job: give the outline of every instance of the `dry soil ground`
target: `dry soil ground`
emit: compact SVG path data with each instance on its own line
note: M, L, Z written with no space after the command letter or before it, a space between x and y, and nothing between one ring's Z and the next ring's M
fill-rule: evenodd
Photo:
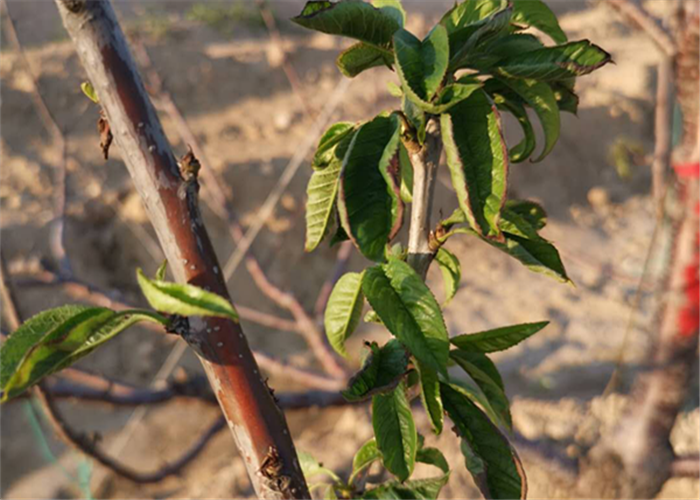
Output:
M603 3L551 1L571 39L589 38L611 52L617 64L580 80L581 109L578 117L563 116L563 134L554 153L541 163L514 165L511 171L512 196L540 200L550 213L545 235L558 245L576 287L566 286L535 274L475 240L450 241L450 247L463 261L462 289L446 310L447 325L454 334L549 318L551 325L536 337L496 357L512 402L515 427L527 439L553 444L575 458L605 429L615 424L628 401L626 393L650 346L654 300L645 292L626 345L620 394L599 398L618 360L655 220L649 198L649 166L634 168L631 179L621 180L609 160L610 146L621 137L641 143L648 153L652 148L652 119L656 53L653 43L621 24ZM254 220L258 209L312 124L280 68L278 55L248 1L238 11L220 10L214 2L120 2L115 3L126 28L142 37L166 85L210 159L233 196L236 211L246 224ZM149 244L153 234L115 147L108 162L101 159L95 127L97 111L78 89L84 75L71 44L65 38L52 1L8 2L41 92L68 139L67 248L77 276L107 289L120 289L132 301L139 301L134 272L138 265L152 272L162 257ZM2 169L0 176L3 250L15 271L49 255L48 225L52 217L53 169L59 159L34 109L25 67L4 38L0 63L2 111ZM90 473L83 459L49 438L50 454L29 422L27 405L19 402L2 408L2 495L14 498L78 497L86 495L67 474ZM303 166L252 249L277 284L294 292L309 309L334 260L334 250L325 248L313 255L303 253L305 185L311 169ZM128 498L160 497L217 498L252 495L228 432L222 432L183 476L142 488L108 475L94 496ZM298 447L312 453L329 467L347 474L354 451L372 434L369 413L363 406L340 409L292 411L288 416ZM167 405L151 409L120 457L136 467L152 469L178 454L217 414L209 407ZM301 1L272 2L293 64L300 76L302 97L316 114L342 78L332 63L343 41L299 31L285 20L301 8ZM148 384L174 344L148 332L137 330L121 335L112 345L85 360L81 366L136 383ZM361 120L395 105L384 84L394 75L374 69L353 81L333 116L337 120ZM245 324L252 346L304 366L314 363L296 336ZM569 497L573 494L556 467L522 448L532 497ZM105 444L112 443L131 413L65 404L72 423L103 434ZM439 438L455 471L443 494L446 499L479 496L463 466L454 438ZM698 399L693 395L672 437L678 453L697 452L700 447ZM236 302L279 314L241 269L229 285ZM20 289L22 308L29 314L69 301L55 290ZM413 29L424 33L447 2L407 3ZM234 248L223 223L209 213L207 219L219 256L226 257ZM667 498L698 498L697 480L669 480L661 496ZM349 346L356 361L363 340L385 335L373 326L363 325ZM438 188L436 212L452 213L454 198L443 182ZM163 116L166 131L178 152L186 150L171 122ZM200 370L197 360L188 353L180 364L192 374ZM302 390L274 378L270 383L279 390ZM441 291L440 275L431 270L430 285ZM349 268L359 269L366 263L354 255ZM517 127L507 122L507 136L517 139ZM662 13L665 1L652 1L648 5ZM430 434L423 417L421 429Z

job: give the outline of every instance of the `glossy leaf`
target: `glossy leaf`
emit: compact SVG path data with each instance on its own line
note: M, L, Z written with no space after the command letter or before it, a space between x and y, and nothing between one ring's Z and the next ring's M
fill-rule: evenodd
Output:
M375 342L369 344L371 352L364 362L361 370L350 379L347 390L340 391L347 401L354 402L361 401L377 394L390 392L395 388L407 371L409 355L398 340L392 340L380 348Z
M3 391L2 400L4 401L21 393L47 376L73 364L130 326L144 320L156 322L164 325L168 322L164 317L147 311L135 310L116 312L106 308L69 305L45 311L29 319L7 338L0 351L2 362L0 374L0 387Z
M465 351L472 351L486 353L490 353L505 350L514 346L543 329L550 322L544 321L542 322L521 324L489 330L471 334L465 334L450 338L452 344Z
M517 120L521 126L524 136L520 143L510 149L509 156L511 162L516 163L524 161L531 156L536 147L536 139L534 129L530 121L525 108L523 100L516 94L495 79L490 79L485 86L485 91L491 96L499 110L510 112Z
M418 452L416 457L417 462L426 464L433 465L441 470L446 474L449 472L449 464L440 450L436 448L421 448Z
M403 203L400 199L400 176L396 165L390 165L398 150L400 139L400 124L395 116L384 116L380 115L362 126L353 137L343 162L338 200L338 209L342 225L349 237L362 253L370 260L379 261L383 260L386 243L400 230L403 216Z
M446 74L449 58L449 45L447 32L443 26L437 25L422 42L408 31L401 29L394 34L394 47L396 68L405 94L416 104L430 102L439 89Z
M542 125L545 137L545 144L542 152L538 158L532 161L538 162L544 159L553 149L559 137L560 131L560 117L559 110L554 93L548 84L534 80L526 80L508 79L504 78L500 80L508 87L517 94L535 111L539 118Z
M507 5L481 21L468 25L450 34L450 52L451 56L449 70L453 71L463 68L484 66L478 63L484 56L482 47L507 34L509 29L513 11L511 5ZM492 59L486 53L486 60Z
M561 111L568 112L577 116L579 102L579 98L573 89L573 85L569 86L560 82L549 82L554 94L558 106Z
M362 274L350 272L343 275L336 283L329 297L324 316L324 323L326 334L332 347L342 356L347 357L347 352L345 348L345 343L359 323L364 302L364 296L361 289Z
M435 256L435 261L438 265L442 274L445 287L445 306L455 296L460 284L461 278L461 266L459 261L456 256L441 246Z
M362 497L364 499L375 499L379 500L394 499L436 500L441 490L449 479L449 473L439 477L409 481L402 483L394 481L369 489L365 493Z
M223 317L238 322L239 318L234 306L226 299L214 293L206 291L193 285L168 282L148 279L139 268L137 274L138 283L145 297L153 309L165 313L186 316L206 316Z
M467 0L469 1L456 2L453 8L448 11L442 18L440 22L447 30L450 35L460 29L478 22L484 19L505 7L506 3L504 0Z
M441 133L453 184L460 206L467 216L470 224L478 233L490 237L500 238L500 230L498 224L501 209L505 201L507 183L508 155L501 129L500 119L497 111L483 92L475 92L467 99L461 102L441 116Z
M586 75L612 61L610 54L587 40L583 40L553 47L548 47L511 56L500 61L496 70L498 74L508 78L531 79L542 81L553 81L571 77Z
M406 481L414 470L418 442L416 429L408 400L405 393L405 383L400 383L393 391L387 394L373 396L372 413L372 420L378 447L382 454L384 466L401 481Z
M454 424L458 434L468 446L470 451L483 465L480 471L474 467L474 458L469 455L467 463L469 469L485 497L497 499L504 499L525 498L527 490L526 480L519 458L504 435L495 427L484 413L476 407L471 400L447 384L441 384L441 391L446 410Z
M416 364L419 376L421 401L429 418L434 432L439 435L443 430L444 412L440 397L438 373L434 370L418 361Z
M336 65L344 76L353 78L366 70L374 67L383 66L391 68L393 63L393 58L385 51L363 42L359 42L340 53L336 60Z
M567 37L561 28L556 17L548 6L541 0L513 0L514 6L514 10L512 22L521 25L534 27L551 37L553 41L559 44L567 43Z
M389 331L422 363L440 373L446 375L446 366L449 354L449 339L440 308L436 300L419 275L406 263L391 257L387 264L366 269L363 281L363 291L369 302Z
M502 380L495 365L482 353L457 350L453 350L450 354L452 359L468 374L481 390L486 397L491 407L498 416L498 422L503 424L508 429L512 429L512 421L509 402L505 394Z
M342 0L338 2L322 1L308 1L299 16L292 18L292 21L304 27L329 34L350 37L385 49L390 45L393 35L401 26L394 14L386 10L378 9L368 3L355 0Z

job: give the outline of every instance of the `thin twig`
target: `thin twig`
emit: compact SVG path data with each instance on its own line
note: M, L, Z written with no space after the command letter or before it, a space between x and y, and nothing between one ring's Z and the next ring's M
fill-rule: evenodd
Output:
M683 477L700 478L700 456L696 455L682 456L677 457L671 464L671 475L675 477Z
M299 78L294 66L290 63L288 54L285 49L282 37L276 23L274 16L268 7L265 0L256 0L259 11L268 31L272 44L279 52L281 56L281 66L289 82L295 96L303 108L306 115L310 118L314 119L314 114L302 92Z
M5 34L19 57L27 75L30 88L30 94L42 124L48 133L58 152L57 157L59 162L55 165L54 218L50 233L50 250L57 262L61 273L67 275L72 273L71 266L64 244L65 234L66 184L67 145L64 134L50 110L40 91L35 77L18 36L6 1L2 0L0 8L4 14L4 20Z
M664 54L669 57L673 57L676 53L677 49L676 45L670 35L664 29L659 26L654 18L647 12L629 0L608 0L605 5L609 5L631 23L640 29L643 30Z
M672 145L671 136L672 132L673 72L674 58L663 54L662 59L658 64L657 77L657 87L655 109L655 123L654 127L655 139L654 153L652 167L652 195L654 200L657 217L660 221L663 217L665 208L665 197L666 185L665 178L671 162Z

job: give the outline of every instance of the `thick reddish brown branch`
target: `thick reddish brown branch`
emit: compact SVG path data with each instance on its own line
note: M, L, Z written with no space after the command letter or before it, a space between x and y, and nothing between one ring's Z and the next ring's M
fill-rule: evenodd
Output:
M115 141L144 204L177 281L196 285L228 298L228 294L219 264L200 214L196 191L192 185L184 185L174 156L129 50L113 9L107 1L56 0L65 26L74 43L114 134ZM194 328L191 344L199 355L245 463L256 494L261 498L308 498L309 494L283 414L276 404L265 383L239 324L227 319L205 319ZM275 457L275 467L262 467L270 462L271 455Z

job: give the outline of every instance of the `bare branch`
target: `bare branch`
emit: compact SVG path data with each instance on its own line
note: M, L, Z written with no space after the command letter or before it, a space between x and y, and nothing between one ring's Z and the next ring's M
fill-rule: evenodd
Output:
M671 465L671 475L674 477L683 477L700 478L700 456L696 455L692 455L690 456L678 456Z
M189 183L182 178L176 160L143 84L111 5L107 2L89 2L82 0L56 0L65 26L72 39L113 131L115 140L155 229L176 280L182 283L190 283L229 298L218 260L202 220L198 205L196 183ZM203 328L197 328L191 342L205 369L244 460L250 480L257 495L263 499L307 498L309 494L286 422L259 373L259 368L238 323L220 318L202 318ZM274 474L259 474L271 450L274 450L279 462Z
M656 213L659 220L663 217L665 206L666 182L665 178L671 162L672 145L671 136L672 131L673 83L673 69L674 59L664 55L658 65L657 87L655 109L655 121L654 126L655 142L652 166L652 196L655 203Z
M646 33L666 57L672 57L676 54L677 48L672 38L659 26L654 18L647 12L629 0L609 0L605 4L610 6L632 24Z

